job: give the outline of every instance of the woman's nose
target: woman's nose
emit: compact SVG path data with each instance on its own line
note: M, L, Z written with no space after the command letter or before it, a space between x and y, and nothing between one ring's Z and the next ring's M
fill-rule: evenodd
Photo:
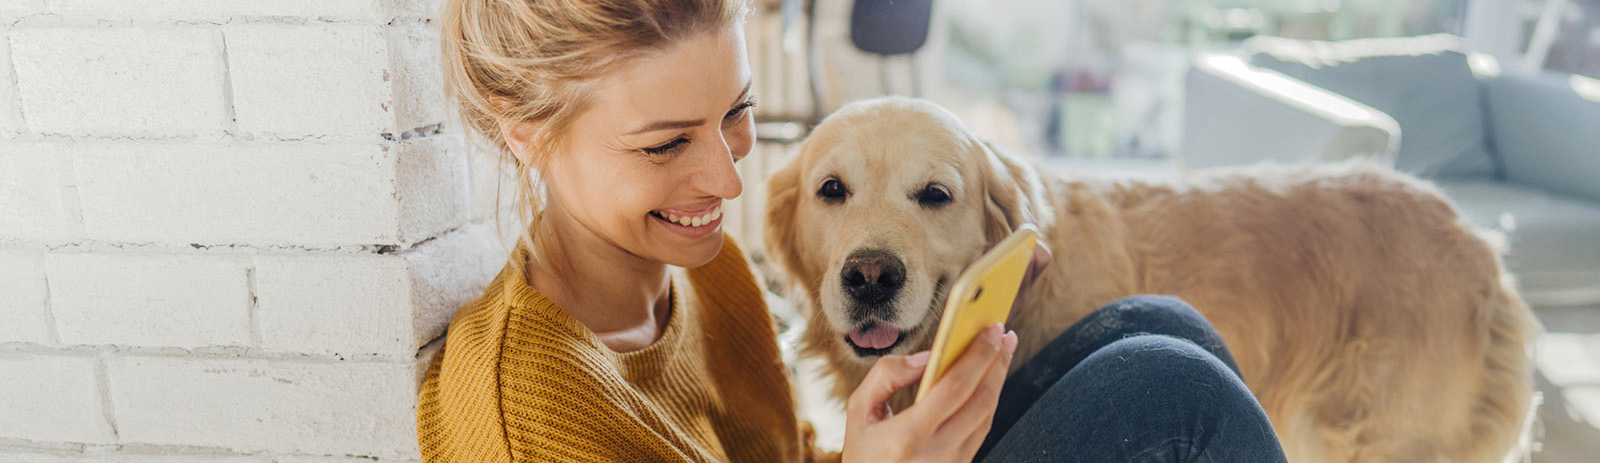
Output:
M692 185L706 194L712 195L725 199L732 199L738 197L742 192L742 179L735 163L735 158L729 147L724 141L719 139L712 144L713 148L707 150L701 157L691 178Z

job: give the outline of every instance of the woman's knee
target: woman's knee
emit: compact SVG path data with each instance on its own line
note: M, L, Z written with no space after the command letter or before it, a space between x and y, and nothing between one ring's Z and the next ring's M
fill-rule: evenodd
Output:
M1104 394L1132 394L1136 402L1150 409L1142 411L1160 415L1175 410L1188 410L1187 417L1171 416L1181 420L1190 420L1219 413L1245 405L1255 406L1255 400L1243 382L1224 362L1209 351L1187 340L1163 335L1139 335L1122 339L1099 350L1080 365L1082 374L1100 384Z
M1133 323L1167 325L1188 325L1210 327L1210 325L1198 311L1185 301L1174 296L1158 295L1134 295L1117 300L1100 308L1094 314L1107 318L1112 318Z
M1084 319L1083 324L1088 325L1088 330L1105 333L1119 333L1124 336L1136 334L1158 334L1189 340L1211 351L1228 362L1232 361L1231 357L1221 350L1223 345L1220 335L1205 317L1183 300L1172 296L1141 295L1123 298L1102 307Z
M1214 354L1188 340L1162 335L1135 335L1118 340L1097 350L1052 387L996 446L990 461L1006 461L1007 456L1024 455L1035 456L1050 451L1086 447L1101 450L1097 455L1152 456L1167 450L1185 454L1200 453L1226 456L1218 461L1283 461L1268 419L1248 389ZM1059 434L1064 432L1088 433L1089 438L1057 442L1033 437Z

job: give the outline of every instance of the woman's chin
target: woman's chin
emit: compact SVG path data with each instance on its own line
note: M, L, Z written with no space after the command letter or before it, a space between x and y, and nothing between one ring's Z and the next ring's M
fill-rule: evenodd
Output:
M699 267L713 260L721 250L723 243L723 234L719 232L705 237L696 239L687 244L680 242L675 243L671 241L663 242L663 249L660 249L658 255L663 257L662 261L668 264L680 267L689 268Z

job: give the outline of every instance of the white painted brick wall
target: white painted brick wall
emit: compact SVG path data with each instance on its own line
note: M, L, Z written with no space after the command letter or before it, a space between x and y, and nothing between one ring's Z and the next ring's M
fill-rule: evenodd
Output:
M23 240L52 243L74 241L78 228L70 212L75 206L75 195L71 189L73 169L71 160L58 145L25 142L5 144L6 168L0 170L0 212L0 237Z
M277 25L232 26L223 29L238 127L244 133L286 139L310 137L370 138L379 133L396 133L391 101L391 81L384 31L379 25L285 27Z
M397 256L270 257L258 259L255 271L258 317L262 333L262 347L279 351L333 354L353 358L367 354L402 356L414 354L417 347L412 341L411 320L409 294L410 280L405 261Z
M105 413L98 385L99 363L95 358L79 356L23 355L1 354L0 356L0 408L6 411L0 414L0 435L16 438L79 443L102 443L112 440L113 434Z
M359 455L383 458L407 458L416 456L414 403L416 391L414 364L393 363L337 362L316 363L246 359L206 359L127 356L110 359L107 368L119 433L123 442L220 447L243 452L276 451L330 455Z
M396 176L394 190L400 204L398 221L399 241L410 242L437 235L468 220L470 216L470 180L466 156L461 155L471 149L455 134L415 139L403 142L398 146Z
M95 449L86 452L72 451L11 450L0 448L0 460L9 463L274 463L273 459L267 455L245 456L212 453L208 454L191 455L167 453L143 454ZM277 463L287 461L279 459ZM369 463L373 460L365 459Z
M62 343L92 345L109 344L135 346L192 348L216 346L246 346L251 340L249 298L246 264L238 259L206 256L131 253L80 254L54 253L45 258L50 303Z
M420 24L403 22L387 28L392 65L393 103L395 126L405 132L450 119L456 112L446 104L444 93L436 90L443 88L443 76L439 71L440 55L440 34L437 28ZM414 14L417 12L397 11L398 15ZM429 12L439 9L436 4Z
M17 18L46 11L46 5L45 0L8 0L0 3L0 20L8 23Z
M170 143L123 143L79 146L74 149L81 182L79 189L87 234L93 239L122 242L161 242L179 245L249 244L264 245L287 243L311 246L399 242L400 234L394 185L395 147L376 143L346 144L286 143L214 144Z
M0 328L0 342L20 342L42 344L51 343L47 305L47 290L42 255L34 251L13 250L0 252L0 296Z
M374 0L146 0L137 1L116 0L51 0L51 13L63 15L87 16L99 18L127 18L146 21L197 21L220 22L245 17L312 18L322 20L373 20L379 17L381 2Z
M10 29L0 25L0 38L8 38L0 41L0 140L14 137L23 130L23 122L15 83L16 78L12 69L10 53ZM7 8L17 8L21 3L0 2L5 5L0 7L0 24L6 24Z
M442 95L436 13L441 0L0 0L0 461L52 463L307 463L416 462L414 394L450 316L500 270L507 253L487 223L469 147Z
M222 132L226 113L220 33L214 29L189 28L173 29L131 27L98 29L76 28L16 28L10 32L11 53L25 119L30 130L41 134L145 137L166 136L216 136Z

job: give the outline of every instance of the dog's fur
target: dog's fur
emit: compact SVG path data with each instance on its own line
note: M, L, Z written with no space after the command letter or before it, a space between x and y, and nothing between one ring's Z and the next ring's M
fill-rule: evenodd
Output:
M1013 369L1093 309L1130 294L1171 294L1190 302L1216 326L1235 357L1245 381L1267 411L1291 462L1500 462L1524 432L1532 394L1528 344L1540 329L1503 269L1494 245L1469 226L1434 186L1374 164L1351 162L1312 167L1272 167L1190 176L1171 183L1116 182L1049 177L980 141L947 111L921 100L886 98L846 106L820 124L789 164L769 178L765 246L792 283L790 297L809 311L803 349L826 359L840 402L854 390L876 358L860 356L846 342L844 334L867 318L899 328L906 336L891 351L903 355L929 347L949 282L991 245L1023 221L1036 223L1055 255L1008 323L1021 339ZM861 310L841 290L840 266L847 255L862 249L886 250L905 262L905 286L883 309ZM931 182L947 187L954 201L938 208L919 205L912 196ZM843 203L819 201L818 188L827 178L837 178L851 189ZM911 392L903 390L892 403L906 407Z

